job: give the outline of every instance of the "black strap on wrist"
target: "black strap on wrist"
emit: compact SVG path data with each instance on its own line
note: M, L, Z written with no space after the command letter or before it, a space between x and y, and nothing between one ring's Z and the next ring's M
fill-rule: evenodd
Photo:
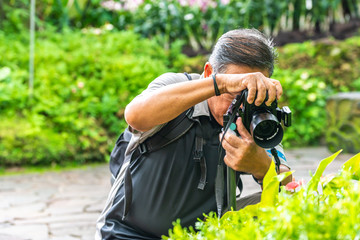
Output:
M216 82L216 74L212 74L213 82L215 91L215 95L218 96L222 95L221 94L220 91Z
M275 160L276 170L277 173L280 173L280 168L281 162L278 156L277 152L278 151L274 148L271 149L271 154L272 154Z

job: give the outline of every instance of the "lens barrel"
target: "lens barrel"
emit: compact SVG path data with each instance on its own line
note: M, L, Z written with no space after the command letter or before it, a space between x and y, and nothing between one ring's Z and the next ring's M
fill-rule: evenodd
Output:
M269 112L255 112L252 117L252 120L250 124L250 132L256 144L263 148L272 148L278 145L282 141L283 135L283 130L280 123L276 117L276 116Z

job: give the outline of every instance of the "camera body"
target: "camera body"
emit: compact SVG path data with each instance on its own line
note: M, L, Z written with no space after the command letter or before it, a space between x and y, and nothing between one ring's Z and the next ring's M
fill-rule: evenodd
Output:
M273 148L281 142L283 137L283 129L281 125L282 120L286 127L291 126L291 111L287 106L280 109L275 99L269 107L265 103L268 98L267 95L264 102L260 106L256 106L255 103L250 104L247 102L248 90L244 89L241 95L236 96L224 117L224 128L226 127L229 121L231 121L229 128L234 131L239 135L236 129L236 124L235 124L237 117L241 117L245 127L253 137L256 144L263 148Z

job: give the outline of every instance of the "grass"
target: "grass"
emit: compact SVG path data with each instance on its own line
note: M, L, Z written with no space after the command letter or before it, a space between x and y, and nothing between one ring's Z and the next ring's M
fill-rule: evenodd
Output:
M67 163L60 165L56 164L49 166L26 166L16 167L6 168L0 167L0 177L5 176L9 176L25 174L39 173L41 174L49 172L59 172L72 170L83 169L93 168L109 163L89 163L85 164L73 163Z

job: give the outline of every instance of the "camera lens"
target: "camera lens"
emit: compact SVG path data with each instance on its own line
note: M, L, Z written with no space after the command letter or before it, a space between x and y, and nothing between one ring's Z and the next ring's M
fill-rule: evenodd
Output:
M283 130L280 123L274 115L269 112L263 112L259 113L254 113L250 126L250 130L256 144L264 148L270 148L274 147L280 143L283 137Z
M261 139L270 139L275 135L278 130L277 124L275 121L269 120L264 120L257 125L255 131L254 130L254 135Z

